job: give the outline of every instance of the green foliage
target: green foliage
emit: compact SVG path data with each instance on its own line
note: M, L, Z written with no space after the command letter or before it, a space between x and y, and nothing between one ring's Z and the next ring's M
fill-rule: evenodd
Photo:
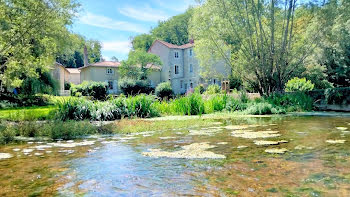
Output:
M275 114L279 114L284 113L286 112L282 109L280 109L273 107L271 104L264 102L260 103L255 103L249 106L245 111L246 113L254 115L260 115Z
M85 81L84 82L78 85L73 85L72 83L71 92L72 96L90 96L94 98L95 99L101 100L106 98L107 94L107 84L104 82Z
M143 34L133 37L132 41L133 49L136 50L148 51L148 50L156 39L161 40L168 42L172 44L179 45L187 44L191 38L188 32L188 28L192 14L194 9L190 8L185 13L172 17L168 20L159 22L157 27L153 28L149 34Z
M320 41L319 31L323 31L325 21L317 19L318 9L316 5L321 5L321 0L317 0L313 6L303 6L303 4L311 3L311 1L304 1L296 6L294 0L280 1L263 0L261 1L239 1L219 0L208 0L201 1L201 5L195 8L190 24L190 34L196 38L196 43L195 52L204 73L211 72L213 60L221 60L232 67L233 74L238 77L245 85L249 85L262 95L268 95L277 91L283 91L284 84L292 77L299 76L300 72L304 69L303 60L313 52L312 50Z
M210 85L206 88L208 89L204 92L204 94L209 95L213 94L217 94L221 92L221 89L219 85L213 84L214 85Z
M50 73L46 72L42 73L40 69L39 68L36 72L39 74L39 78L31 77L29 77L24 80L20 89L20 93L25 95L26 96L34 96L34 95L39 93L46 94L56 94L58 90L59 84L52 77Z
M38 136L46 136L52 139L60 139L67 140L74 139L82 137L89 135L98 134L99 132L98 128L95 126L86 121L67 121L65 122L61 121L52 121L47 124L43 124L42 128L36 130Z
M155 101L155 96L141 94L141 95L125 97L121 96L117 98L112 98L106 101L90 101L83 98L71 98L62 102L59 106L58 112L56 115L57 118L64 121L69 120L89 120L108 121L113 120L120 119L124 117L134 117L147 118L154 117L159 115L156 109L153 105Z
M267 100L265 101L275 106L280 107L285 109L289 112L294 111L309 111L313 109L313 106L314 102L312 98L305 93L303 92L291 92L293 93L281 94L275 93L264 99Z
M171 100L168 102L164 101L160 103L155 104L155 106L158 110L160 113L164 114L185 115L199 115L204 114L204 102L200 94L196 93L194 93L187 96L181 97Z
M339 88L327 89L324 91L325 99L326 103L329 104L341 104L339 105L346 104L350 104L350 89L349 87L347 88Z
M205 90L202 84L201 84L196 87L195 88L194 92L197 93L202 94L206 91Z
M173 92L170 82L165 82L158 84L158 85L155 90L155 94L159 97L163 99L164 98L170 98L173 94Z
M159 22L158 26L156 28L152 29L151 34L152 35L156 38L176 45L182 45L188 43L189 39L190 39L188 29L189 23L193 13L193 9L189 8L185 13L175 16L171 18L166 21Z
M130 52L127 60L122 62L122 66L119 69L120 75L124 78L128 78L140 80L146 80L151 69L156 69L151 66L152 65L161 66L162 64L161 60L160 59L157 55L138 49L137 50L131 51Z
M56 57L56 62L57 62L67 67L72 68L76 68L83 67L84 65L84 47L86 46L88 54L88 59L89 63L94 63L98 62L102 60L102 56L101 51L102 46L100 42L96 40L89 40L80 35L72 33L66 36L64 40L62 40L63 44L62 42L63 47L57 52Z
M65 82L64 85L64 90L70 90L72 85L71 83Z
M229 112L240 111L244 111L248 106L249 105L245 102L242 102L232 97L228 97L226 103L225 110Z
M49 66L53 64L55 60L55 53L63 46L61 41L65 39L69 33L67 26L71 24L76 12L78 5L74 0L49 0L45 1L31 0L22 1L14 0L0 1L0 81L7 87L20 87L26 78L40 78L36 69L40 69L44 72L49 71Z
M148 94L152 92L154 90L151 86L149 82L145 80L137 80L125 78L119 81L119 87L123 94L128 95L134 95L144 93Z
M132 45L134 50L139 50L148 51L151 46L153 43L155 39L153 36L154 35L145 34L141 34L134 37L133 37L132 41Z
M225 109L226 109L227 99L228 101L228 96L226 95L216 94L218 95L213 95L208 98L204 103L205 111L206 114L222 111Z
M286 85L285 91L287 92L302 91L309 91L313 90L314 86L314 85L310 80L306 80L306 78L299 78L295 77L287 82Z
M14 141L16 135L16 131L15 130L12 126L7 126L9 127L4 128L6 129L0 130L0 144L7 144L13 141Z

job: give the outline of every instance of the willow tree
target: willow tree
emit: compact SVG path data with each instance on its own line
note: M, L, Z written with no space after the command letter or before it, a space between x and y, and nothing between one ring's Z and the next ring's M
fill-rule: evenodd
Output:
M316 17L311 11L308 15L302 14L298 14L297 10L300 5L297 4L297 0L284 0L280 1L274 0L206 0L196 9L192 18L190 29L190 33L196 40L195 52L202 66L209 68L208 62L212 59L224 59L226 63L232 66L234 74L238 76L261 94L269 95L273 92L279 91L283 91L285 83L298 72L304 61L318 43L320 36L318 26L314 25L317 22Z

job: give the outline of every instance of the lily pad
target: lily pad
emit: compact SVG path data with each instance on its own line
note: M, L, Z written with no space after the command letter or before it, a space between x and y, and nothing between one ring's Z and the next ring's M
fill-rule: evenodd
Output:
M232 134L233 137L239 137L249 139L263 138L267 138L278 137L282 135L278 134L280 132L278 131L261 131L255 132L240 130L236 130L238 131L233 131Z
M254 145L255 144L259 146L275 145L277 145L280 143L277 141L271 141L257 140L258 141L254 141Z
M273 154L283 154L288 151L286 148L279 149L277 148L273 148L271 149L266 149L265 152Z
M344 144L346 140L326 140L327 143L334 144Z
M13 155L9 153L0 153L0 160L3 159L8 159L13 157Z
M156 157L154 158L164 157L175 158L194 159L202 159L206 158L217 159L223 159L227 157L225 155L217 154L213 152L207 151L207 149L216 147L217 146L209 145L207 141L202 143L194 143L189 145L183 146L183 150L171 152L165 151L163 151L159 149L150 149L149 152L143 152L142 155L150 157Z

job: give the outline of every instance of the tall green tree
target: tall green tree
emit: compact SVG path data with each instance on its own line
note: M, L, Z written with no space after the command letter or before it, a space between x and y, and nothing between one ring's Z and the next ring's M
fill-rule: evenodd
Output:
M142 34L131 38L132 40L133 49L136 50L140 49L145 51L149 51L148 50L156 39L162 40L176 45L182 45L188 43L192 38L189 34L188 29L191 18L193 14L193 8L189 8L185 13L177 15L168 19L169 20L159 22L157 26L151 30L149 34Z
M9 87L19 87L26 78L30 77L39 78L38 69L44 72L48 70L50 65L53 65L56 53L62 45L61 41L68 35L67 25L70 25L79 5L73 0L2 0L0 3L0 79L2 86Z
M191 22L190 33L196 40L196 45L195 49L197 57L200 59L200 64L205 67L213 59L224 59L227 64L231 65L236 75L241 77L243 81L261 94L268 95L276 91L280 92L284 90L284 84L291 78L302 71L303 63L306 58L310 55L320 40L320 31L322 31L322 24L312 25L318 21L316 13L317 9L310 11L307 15L297 12L297 0L285 0L281 1L273 0L206 0L200 7L195 9L194 15ZM316 28L311 30L309 26Z
M77 34L71 33L65 38L63 46L57 53L56 56L56 61L67 67L72 68L78 68L84 66L84 48L86 45L88 52L88 57L89 63L94 63L99 62L102 58L101 49L102 47L100 42L96 40L88 40L82 36Z
M156 55L151 53L148 53L142 50L136 50L130 52L127 60L126 61L122 61L122 65L120 68L120 73L123 78L129 78L139 80L146 80L148 75L151 68L149 65L154 65L161 66L162 64L161 60L160 60L159 56Z

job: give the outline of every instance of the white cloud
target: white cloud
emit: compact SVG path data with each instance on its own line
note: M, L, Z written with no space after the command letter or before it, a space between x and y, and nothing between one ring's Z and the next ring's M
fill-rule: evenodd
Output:
M178 12L182 12L186 11L189 7L191 5L195 5L195 1L193 0L181 0L177 1L171 0L152 0L158 5L166 9L171 10Z
M88 12L86 15L81 16L79 21L84 24L99 27L111 29L125 31L141 33L143 33L147 32L147 28L145 28L142 26L128 22L124 21L118 21L104 16L98 15L93 14Z
M128 54L131 48L131 44L130 41L111 41L107 42L102 42L102 49L105 51L113 52L117 54Z
M147 21L156 22L165 20L170 17L163 11L154 9L149 6L146 5L144 8L140 8L126 7L120 8L118 9L120 13L131 18L132 18L143 21Z

